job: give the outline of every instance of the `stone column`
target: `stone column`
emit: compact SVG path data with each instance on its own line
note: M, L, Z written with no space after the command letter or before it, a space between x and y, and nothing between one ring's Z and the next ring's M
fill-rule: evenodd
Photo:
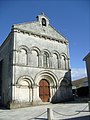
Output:
M37 104L35 103L37 99L37 87L38 86L34 85L32 87L32 104Z
M61 66L61 56L58 60L58 62L59 66L58 66L60 70Z
M51 93L52 91L51 96L51 101L54 103L56 99L56 86L52 86L50 87L51 89Z
M50 56L49 61L49 67L52 68L52 56Z
M26 65L28 65L29 55L28 57L29 52L27 52L26 56L27 54L26 59Z
M32 89L29 85L29 102L32 102Z
M28 52L27 61L28 64L26 65L31 65L31 62L30 64L31 60L31 54L32 53Z
M43 58L42 54L39 54L38 59L38 65L39 67L43 67L43 63L42 60L43 62Z
M39 97L39 93L38 86L37 85L33 85L32 89L33 87L32 96L32 103L33 105L37 104L41 102Z

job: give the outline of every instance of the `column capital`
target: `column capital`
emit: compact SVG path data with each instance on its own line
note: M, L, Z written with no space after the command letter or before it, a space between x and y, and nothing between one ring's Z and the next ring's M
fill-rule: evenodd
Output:
M33 88L37 88L39 86L37 84L33 84L32 87Z

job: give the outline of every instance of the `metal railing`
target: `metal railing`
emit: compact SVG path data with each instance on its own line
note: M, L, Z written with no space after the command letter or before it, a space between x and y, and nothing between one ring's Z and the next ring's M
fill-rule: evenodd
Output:
M31 120L40 119L38 118L42 119L46 119L46 118L40 118L42 115L47 114L47 116L47 120L54 120L55 116L53 116L53 113L56 113L57 114L61 116L61 115L64 116L74 116L80 114L81 112L85 112L83 111L88 107L90 107L90 104L86 105L81 111L76 111L76 113L72 114L67 114L59 112L55 110L50 109L52 108L47 108L47 111L45 111L38 115L32 118L31 118L27 120ZM90 110L89 111L90 113ZM56 114L54 114L54 115L55 115Z

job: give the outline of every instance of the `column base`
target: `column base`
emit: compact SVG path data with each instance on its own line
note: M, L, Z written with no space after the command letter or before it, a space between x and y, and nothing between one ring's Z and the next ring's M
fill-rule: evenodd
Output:
M5 106L9 109L12 109L21 108L33 106L32 105L30 102L10 102Z

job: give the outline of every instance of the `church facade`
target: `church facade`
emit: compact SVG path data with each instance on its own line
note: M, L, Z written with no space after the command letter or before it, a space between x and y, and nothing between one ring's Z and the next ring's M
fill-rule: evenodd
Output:
M54 103L66 101L70 100L72 97L71 73L70 68L69 47L69 42L54 28L50 25L48 17L43 14L37 16L37 20L38 21L19 24L14 24L11 31L6 39L3 43L0 48L0 102L5 105L6 105L11 108L21 107L26 106L41 104L50 102Z

